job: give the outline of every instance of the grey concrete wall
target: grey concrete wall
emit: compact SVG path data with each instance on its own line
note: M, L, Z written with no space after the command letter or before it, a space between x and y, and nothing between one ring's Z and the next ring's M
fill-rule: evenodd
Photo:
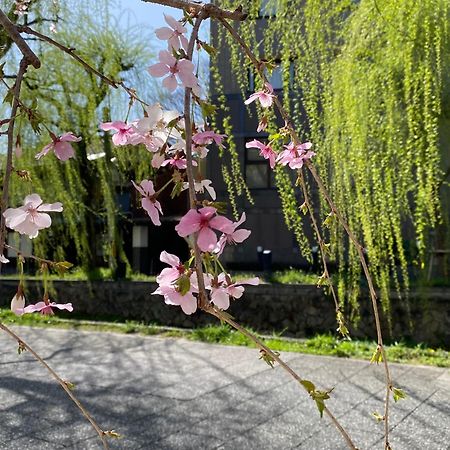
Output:
M238 321L261 332L283 331L286 336L304 337L320 332L334 332L336 328L332 299L325 296L321 290L312 285L274 285L267 284L259 286L248 286L243 297L233 303L229 311ZM156 283L140 282L71 282L59 281L53 283L54 298L62 302L72 302L76 313L99 317L106 316L137 320L158 324L182 327L193 327L210 323L218 323L215 319L199 312L191 316L184 315L179 307L165 305L162 297L150 295L156 288ZM392 303L392 322L391 333L384 317L384 334L392 339L411 339L417 342L426 342L433 345L443 345L450 346L450 289L433 288L422 292L411 293L409 305L393 296ZM352 335L356 337L375 337L369 295L361 300L361 320L358 326L350 326ZM17 281L0 281L0 306L7 306L16 291ZM35 301L41 300L42 288L39 282L29 282L27 286L27 299Z

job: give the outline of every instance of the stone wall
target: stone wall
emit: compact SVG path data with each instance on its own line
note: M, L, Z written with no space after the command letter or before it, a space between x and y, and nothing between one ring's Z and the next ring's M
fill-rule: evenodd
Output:
M267 333L283 331L286 336L302 337L321 332L334 332L336 325L332 299L324 295L320 289L310 285L275 285L265 284L260 286L247 286L243 297L233 303L229 311L239 322L256 330ZM184 327L192 327L218 322L214 318L198 312L191 316L184 315L179 307L165 305L161 296L150 295L156 288L156 283L113 281L93 282L75 281L77 282L55 281L53 285L53 298L65 302L72 302L77 313L99 318L113 317L171 326ZM391 340L408 339L433 345L450 346L450 289L433 288L418 292L411 293L408 306L394 295L392 299L392 323L390 335L388 325L383 318L385 333ZM375 334L371 311L369 295L362 297L361 305L361 319L357 327L350 327L352 336L374 338ZM17 286L17 281L3 279L0 283L0 306L8 306ZM38 282L27 282L28 299L39 300L42 295L42 285Z

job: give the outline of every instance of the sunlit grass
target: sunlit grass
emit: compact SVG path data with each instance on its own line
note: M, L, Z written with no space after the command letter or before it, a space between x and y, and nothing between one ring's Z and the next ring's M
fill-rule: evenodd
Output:
M196 328L192 330L157 326L145 324L135 321L106 321L65 318L58 316L44 316L36 314L28 314L20 317L16 316L8 309L0 309L0 320L7 325L22 325L42 327L53 327L91 331L114 332L129 334L154 335L169 338L182 338L217 344L256 347L249 339L226 325L213 325ZM349 358L363 359L369 361L376 347L376 342L367 340L343 340L329 334L320 334L308 339L289 339L275 334L271 336L264 336L263 340L272 350L283 352L293 352ZM422 344L414 345L402 342L386 345L387 356L391 362L430 365L442 367L450 367L450 352L440 348L432 348Z

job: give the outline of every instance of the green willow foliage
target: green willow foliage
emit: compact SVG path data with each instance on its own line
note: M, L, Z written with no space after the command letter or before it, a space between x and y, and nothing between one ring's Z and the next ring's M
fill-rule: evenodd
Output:
M319 172L337 205L364 246L385 310L389 309L389 292L392 282L398 291L408 291L408 267L414 262L423 261L429 241L429 231L440 222L439 190L443 181L441 153L449 148L439 144L439 126L443 118L443 70L449 68L449 45L448 26L450 3L446 0L363 0L358 2L349 0L248 0L239 3L249 12L249 19L239 25L239 32L256 54L263 58L275 60L284 68L283 100L303 138L313 141L317 155L315 159ZM361 269L356 253L339 224L335 220L328 231L332 244L332 256L339 268L339 289L341 300L346 298L356 312L361 278ZM224 29L219 28L218 42L231 47L231 65L244 96L248 85L247 74L249 66L242 53ZM299 205L285 200L293 186L279 172L276 176L286 219L290 226L294 217L300 215ZM235 9L236 0L218 1L221 7ZM322 218L330 212L328 206L322 201Z
M128 97L105 84L61 51L46 43L40 43L35 47L43 66L38 70L29 70L21 97L26 105L37 104L37 112L41 117L40 134L36 135L30 128L28 120L18 120L18 129L22 140L23 156L14 160L15 169L30 169L32 184L13 176L11 206L21 204L24 196L32 191L39 193L46 202L62 201L64 208L64 219L54 215L54 226L33 241L36 254L59 260L66 259L84 266L88 270L95 267L101 254L111 268L115 269L119 260L127 263L119 223L126 221L119 209L116 196L121 187L126 192L130 192L129 177L140 179L152 175L147 152L142 148L129 149L121 147L119 152L111 146L110 139L99 132L99 123L112 120L125 120ZM144 71L142 65L149 61L149 56L146 50L146 36L123 32L116 33L117 24L108 12L111 2L104 0L93 5L90 1L66 2L57 13L62 20L57 23L58 33L53 37L67 46L76 48L77 53L91 65L113 80L125 79L136 88L133 71ZM51 153L36 162L33 156L51 141L46 126L57 135L70 131L83 138L81 142L74 144L76 158L62 163ZM49 34L47 24L38 28L45 34Z

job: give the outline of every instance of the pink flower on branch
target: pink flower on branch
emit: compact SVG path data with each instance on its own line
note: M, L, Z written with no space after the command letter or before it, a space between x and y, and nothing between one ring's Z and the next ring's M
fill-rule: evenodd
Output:
M217 245L214 251L217 255L221 255L224 249L226 244L234 244L241 243L249 237L252 231L245 229L237 229L246 219L245 213L242 213L240 220L237 222L232 222L230 226L226 228L219 240Z
M35 312L39 312L44 315L54 315L53 309L56 308L60 310L66 310L72 313L73 309L72 303L60 304L54 302L42 301L35 304L28 305L28 306L22 309L18 308L16 313L20 315L23 314L31 313Z
M221 309L226 310L230 305L230 297L238 299L243 295L245 288L241 285L258 285L260 281L257 277L233 283L229 275L224 273L218 275L217 280L212 280L210 285L211 293L211 302Z
M181 218L180 223L174 228L182 238L198 232L198 236L197 243L201 251L205 252L213 250L217 243L217 236L213 230L224 232L232 227L233 223L225 217L216 215L217 210L213 207L204 207L198 210L194 209L191 209Z
M184 313L188 315L193 314L197 309L197 300L193 293L193 288L192 283L190 288L187 292L183 294L178 290L176 285L161 285L151 294L156 294L163 295L166 304L173 305L181 306Z
M260 154L264 159L268 159L272 170L275 167L277 154L272 148L270 145L267 145L255 139L255 140L246 143L246 148L256 148L260 150Z
M100 124L100 128L104 131L112 131L110 130L116 131L112 138L113 143L117 146L122 146L128 144L133 137L137 132L136 128L132 125L121 121L115 121L111 122L108 122Z
M224 134L218 134L213 131L203 131L196 134L192 136L192 141L198 146L204 146L212 144L214 141L218 147L223 148L222 140L227 136Z
M255 101L255 100L259 100L260 103L263 108L268 108L272 106L274 97L276 96L273 94L273 88L269 83L265 83L265 90L259 91L252 94L250 96L244 103L247 105Z
M39 230L50 227L52 222L51 217L45 212L62 212L63 210L62 204L59 202L51 204L43 204L41 197L37 194L31 194L24 198L24 205L18 208L9 208L2 214L5 218L5 225L9 228L15 230L21 234L25 234L32 238L38 237Z
M73 142L77 142L81 141L81 137L76 137L73 133L69 132L58 137L57 135L51 134L52 142L44 147L41 152L37 153L35 156L36 159L39 159L46 155L49 151L53 150L57 158L62 161L66 161L71 158L75 155L74 149L70 143Z
M155 192L153 182L149 180L142 180L139 186L133 181L131 181L136 190L142 195L141 204L143 208L149 216L153 224L159 226L161 225L159 214L163 215L160 203L155 199Z
M165 21L170 27L165 27L159 28L155 30L156 36L161 40L168 40L168 47L169 51L172 49L178 51L182 47L187 53L188 47L188 40L184 35L188 30L178 21L171 16L164 14Z
M156 279L157 283L161 285L169 285L171 284L180 278L180 276L184 274L186 270L184 265L183 265L178 257L165 251L160 254L160 261L165 263L170 266L163 269Z
M149 73L153 76L158 78L168 75L163 81L163 84L171 93L178 87L177 76L183 86L197 90L198 86L198 81L194 73L194 64L190 61L186 59L182 59L178 60L167 51L164 50L159 52L159 58L160 62L148 68Z
M312 146L311 142L307 142L302 144L297 144L297 145L291 142L286 146L283 147L287 148L279 154L277 160L280 164L284 166L288 165L292 169L298 169L302 168L305 161L311 159L315 154L315 152L309 150Z
M170 165L174 167L179 170L183 170L187 168L187 161L185 158L178 156L180 155L175 155L174 157L164 160L161 164L161 166L165 166ZM197 166L197 162L193 160L192 163L193 166Z

